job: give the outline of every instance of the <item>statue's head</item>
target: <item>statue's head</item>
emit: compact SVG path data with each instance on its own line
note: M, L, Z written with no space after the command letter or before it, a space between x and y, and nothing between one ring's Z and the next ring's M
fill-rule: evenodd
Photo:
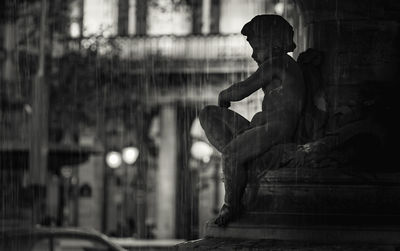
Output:
M252 56L258 63L262 62L267 58L275 54L292 52L296 46L293 40L294 31L292 26L282 17L278 15L257 15L249 22L245 24L241 31L243 35L247 36L247 40L250 44L254 52Z

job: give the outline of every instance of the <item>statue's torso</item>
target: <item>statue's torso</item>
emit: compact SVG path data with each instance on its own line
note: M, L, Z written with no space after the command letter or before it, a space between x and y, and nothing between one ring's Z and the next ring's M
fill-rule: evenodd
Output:
M296 62L289 56L284 57L278 61L282 68L283 73L282 78L274 77L268 82L266 82L263 88L264 96L262 103L262 111L255 115L252 120L252 126L263 124L272 119L280 119L283 117L292 117L297 118L300 114L304 101L304 92L305 90L303 76L300 68Z

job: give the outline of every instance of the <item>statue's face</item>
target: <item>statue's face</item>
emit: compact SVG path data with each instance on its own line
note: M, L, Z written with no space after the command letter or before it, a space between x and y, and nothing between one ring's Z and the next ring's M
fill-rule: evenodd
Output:
M267 39L258 37L248 37L247 40L252 48L253 49L252 58L259 64L263 63L267 58L271 57L271 55L272 51L271 46Z

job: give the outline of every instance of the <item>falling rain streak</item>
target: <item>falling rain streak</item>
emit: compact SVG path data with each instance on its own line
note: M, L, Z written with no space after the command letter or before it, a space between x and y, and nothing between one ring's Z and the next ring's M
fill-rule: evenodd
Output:
M293 40L297 47L289 56L300 62L299 54L311 47L324 52L324 57L302 58L308 68L302 72L322 81L311 87L318 94L307 96L307 105L315 105L328 122L326 136L350 122L372 113L370 122L377 117L383 124L354 128L372 138L353 138L342 148L350 152L332 154L332 159L350 162L350 171L342 172L331 161L306 159L320 141L304 142L299 146L286 146L272 149L269 161L273 162L283 151L289 167L281 172L271 169L261 173L260 199L245 223L266 223L253 215L287 221L309 222L302 217L328 215L324 227L332 223L328 216L355 213L359 208L348 204L354 199L363 206L363 215L372 214L380 201L385 209L375 217L393 215L393 222L399 222L398 211L392 210L391 199L396 198L397 173L391 177L369 172L369 165L389 166L386 156L396 156L384 147L387 140L393 143L386 133L396 131L395 126L387 127L392 107L391 99L384 100L394 81L398 39L398 22L392 17L400 13L394 1L386 0L390 10L372 0L365 5L358 0L345 1L234 0L2 0L0 8L0 250L72 250L80 245L91 250L134 250L139 246L169 248L185 241L200 239L206 236L219 237L252 238L252 228L241 227L225 236L223 231L210 223L219 213L225 196L222 153L215 148L200 123L199 114L206 105L217 105L219 93L234 83L244 80L259 68L252 58L253 50L240 31L245 24L258 14L276 14L284 17L294 29ZM260 89L239 102L232 102L229 109L240 114L249 121L262 107L264 92ZM376 105L387 109L378 115L369 111ZM314 125L307 124L317 136L313 140L324 139ZM36 238L38 234L52 236L52 240ZM313 168L304 170L299 167L305 163ZM315 174L315 170L323 167L325 172ZM321 142L329 147L333 139ZM386 194L377 183L386 186ZM278 231L278 239L287 234Z

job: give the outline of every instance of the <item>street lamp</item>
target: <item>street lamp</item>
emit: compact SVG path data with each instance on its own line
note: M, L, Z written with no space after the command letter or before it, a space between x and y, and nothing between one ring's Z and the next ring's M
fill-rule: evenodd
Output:
M122 149L122 151L111 151L106 154L106 163L110 168L115 169L119 168L122 164L126 164L123 166L124 176L123 200L124 205L121 209L121 216L127 220L127 215L128 215L127 211L128 191L128 169L137 161L139 154L138 148L131 146Z
M139 150L135 147L127 147L122 150L122 158L125 163L129 165L131 165L135 163L139 155Z
M135 163L139 155L139 150L135 147L129 146L131 147L126 147L122 149L122 155L120 152L116 151L111 151L107 153L106 158L106 162L109 167L114 169L120 167L122 163L122 161L127 164L131 165Z
M109 167L115 169L120 167L122 163L122 160L121 153L120 153L116 151L111 151L107 153L106 158L106 162Z

